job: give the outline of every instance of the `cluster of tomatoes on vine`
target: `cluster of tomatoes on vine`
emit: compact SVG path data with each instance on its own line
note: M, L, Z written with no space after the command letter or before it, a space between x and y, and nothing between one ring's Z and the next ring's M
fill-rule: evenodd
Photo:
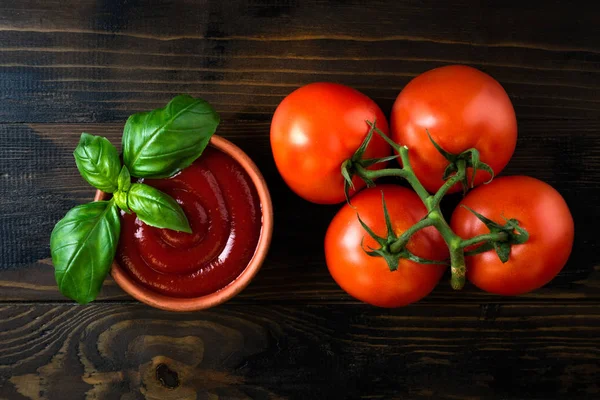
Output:
M574 226L570 210L559 192L543 181L525 175L496 177L511 160L517 141L517 120L511 100L499 82L480 70L465 65L452 65L433 69L416 76L401 91L394 102L389 121L376 103L361 92L341 84L325 82L312 83L296 89L279 104L272 120L270 138L275 163L285 182L296 194L313 203L336 204L346 201L331 222L325 235L325 253L328 269L339 286L356 299L381 307L399 307L418 301L429 294L449 267L453 289L461 289L467 279L482 290L501 295L519 295L542 287L555 277L566 264L573 246ZM460 196L464 195L447 222L439 206L446 195ZM377 184L381 177L394 177L409 184Z

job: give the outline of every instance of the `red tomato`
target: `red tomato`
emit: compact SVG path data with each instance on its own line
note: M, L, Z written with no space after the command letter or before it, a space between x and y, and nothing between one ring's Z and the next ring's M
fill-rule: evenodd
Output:
M289 94L278 106L273 116L270 133L271 146L276 165L285 182L296 194L309 201L322 204L335 204L344 200L344 181L340 172L341 164L352 156L368 133L369 127L365 121L377 121L377 127L387 134L388 126L386 118L375 102L365 95L349 87L333 83L313 83L302 87ZM378 135L374 135L365 153L363 158L375 158L384 157L391 154L391 149ZM354 181L356 190L364 187L364 183L356 177ZM374 165L371 169L382 168L384 163Z
M476 69L466 66L454 65L437 68L426 72L416 77L401 91L394 104L391 116L391 129L393 141L408 147L411 164L417 176L426 189L432 193L438 190L443 183L442 175L449 162L435 149L426 133L426 128L437 144L452 154L459 154L471 148L476 148L480 153L480 160L489 165L496 175L505 167L514 152L517 136L517 125L515 113L511 101L502 86L490 76ZM475 185L479 185L491 177L487 172L477 171ZM452 193L461 189L460 185L456 185L451 189Z
M569 208L561 195L549 185L534 178L523 176L511 176L494 179L490 184L481 186L471 191L461 202L452 215L451 228L464 239L489 232L488 228L468 210L460 205L465 205L503 226L506 222L502 217L518 219L520 226L530 234L528 242L512 246L509 260L505 263L501 262L494 250L466 258L467 278L478 287L488 292L504 295L518 295L540 288L556 276L566 263L571 252L574 238L574 224Z
M354 196L352 200L352 206L345 204L330 223L325 238L325 252L327 265L334 280L349 294L359 300L379 307L399 307L418 301L430 293L442 276L446 267L442 265L420 264L402 258L396 271L391 271L382 257L369 257L362 248L380 248L377 243L363 228L358 221L357 214L377 235L386 237L387 232L382 205L382 190L384 194L394 232L399 235L426 215L427 211L419 197L411 190L400 186L390 185L380 185L376 187L365 189ZM444 260L448 255L447 247L442 237L435 228L429 227L417 232L410 240L407 247L414 255L435 260Z

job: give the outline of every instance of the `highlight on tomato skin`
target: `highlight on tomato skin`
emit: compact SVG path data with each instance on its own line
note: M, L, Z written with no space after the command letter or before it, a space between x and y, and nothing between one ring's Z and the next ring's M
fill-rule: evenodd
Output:
M391 271L383 258L370 256L364 251L370 247L377 248L378 244L372 239L360 224L356 214L378 235L385 236L387 230L382 205L382 191L384 196L394 231L398 235L427 215L426 207L414 191L401 186L386 184L363 190L353 197L351 205L346 204L340 209L331 222L326 233L324 244L327 267L336 283L351 296L363 302L376 306L388 308L404 306L418 301L429 294L440 280L447 266L435 264L420 264L405 259L401 259L397 271ZM406 247L417 256L434 260L445 260L448 256L448 249L438 231L432 226L417 232L410 240Z
M490 232L473 213L461 206L465 205L494 221L502 224L506 222L504 218L514 218L519 221L519 225L529 233L529 239L524 244L512 245L509 260L503 264L493 250L476 255L466 257L467 271L467 279L481 289L487 292L502 295L521 295L540 288L550 282L566 265L572 250L574 239L574 223L569 207L559 192L547 183L528 176L508 176L496 178L490 183L472 190L459 204L453 213L451 220L451 228L464 239Z
M389 129L387 119L378 105L366 95L345 85L327 82L316 82L300 87L292 92L279 104L273 116L270 129L270 141L272 152L277 169L288 186L299 196L311 202L319 204L336 204L345 200L343 178L340 172L342 163L351 157L360 146L370 129L366 121L375 121L378 128L388 135ZM364 158L381 158L391 154L391 147L381 138L375 134L364 154ZM354 178L355 189L351 191L351 195L365 186L362 180ZM369 169L378 169L385 167L386 163L378 163Z
M450 65L432 69L417 76L404 87L395 100L390 117L391 138L400 145L406 145L410 150L410 160L416 175L426 189L433 194L443 185L442 175L449 162L435 148L428 137L427 131L437 144L450 153L457 155L471 148L479 150L481 162L489 165L496 175L502 171L512 157L516 146L517 134L517 121L512 103L506 91L497 80L482 71L466 65ZM478 186L491 178L489 173L479 170L476 174L474 185ZM461 191L460 185L455 185L449 193ZM470 182L473 171L469 168L468 174Z

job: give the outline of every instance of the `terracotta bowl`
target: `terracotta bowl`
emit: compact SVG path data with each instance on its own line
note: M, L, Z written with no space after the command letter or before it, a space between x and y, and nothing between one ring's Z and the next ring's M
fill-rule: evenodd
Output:
M271 198L264 178L252 160L238 147L229 141L213 134L210 145L229 155L243 167L256 187L262 209L262 226L260 235L254 255L246 267L236 279L223 288L213 293L199 297L191 298L180 298L170 297L153 291L143 286L134 280L130 276L116 261L112 263L111 273L112 277L122 289L136 299L153 307L170 311L192 311L206 309L224 303L242 291L258 272L267 254L271 241L273 226L273 212ZM108 199L110 194L97 190L94 201Z

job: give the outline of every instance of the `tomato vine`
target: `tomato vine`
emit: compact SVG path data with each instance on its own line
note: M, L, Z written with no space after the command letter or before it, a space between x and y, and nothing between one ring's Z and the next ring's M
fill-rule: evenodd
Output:
M371 256L384 258L391 271L396 270L399 259L406 258L423 264L440 263L439 261L428 260L414 256L406 248L411 237L421 229L432 226L438 230L448 247L450 256L449 261L451 272L451 285L454 290L462 289L465 283L466 271L465 254L470 255L493 249L503 263L508 261L512 245L525 243L529 237L528 231L519 226L517 219L507 219L505 224L501 225L470 209L475 216L487 226L490 232L464 240L453 231L443 215L440 206L442 200L451 188L460 183L465 193L473 186L477 170L484 170L494 177L492 167L480 161L478 149L472 148L458 154L451 154L438 145L427 132L429 138L434 146L449 162L443 177L445 182L434 195L429 193L414 173L409 158L409 148L397 144L376 126L375 121L366 121L370 128L362 144L351 158L342 164L341 172L344 178L347 202L351 203L347 192L353 187L352 179L356 176L361 179L370 187L375 185L375 180L384 177L400 177L408 182L427 208L427 215L399 236L393 233L384 197L382 200L384 213L388 230L386 237L380 237L358 218L365 230L381 247L376 249L363 249ZM364 151L375 134L380 135L399 155L376 159L362 159ZM371 165L400 157L401 168L388 168L377 170L366 169ZM472 175L469 183L467 172L467 168L472 168ZM466 252L466 248L476 246L474 250Z

